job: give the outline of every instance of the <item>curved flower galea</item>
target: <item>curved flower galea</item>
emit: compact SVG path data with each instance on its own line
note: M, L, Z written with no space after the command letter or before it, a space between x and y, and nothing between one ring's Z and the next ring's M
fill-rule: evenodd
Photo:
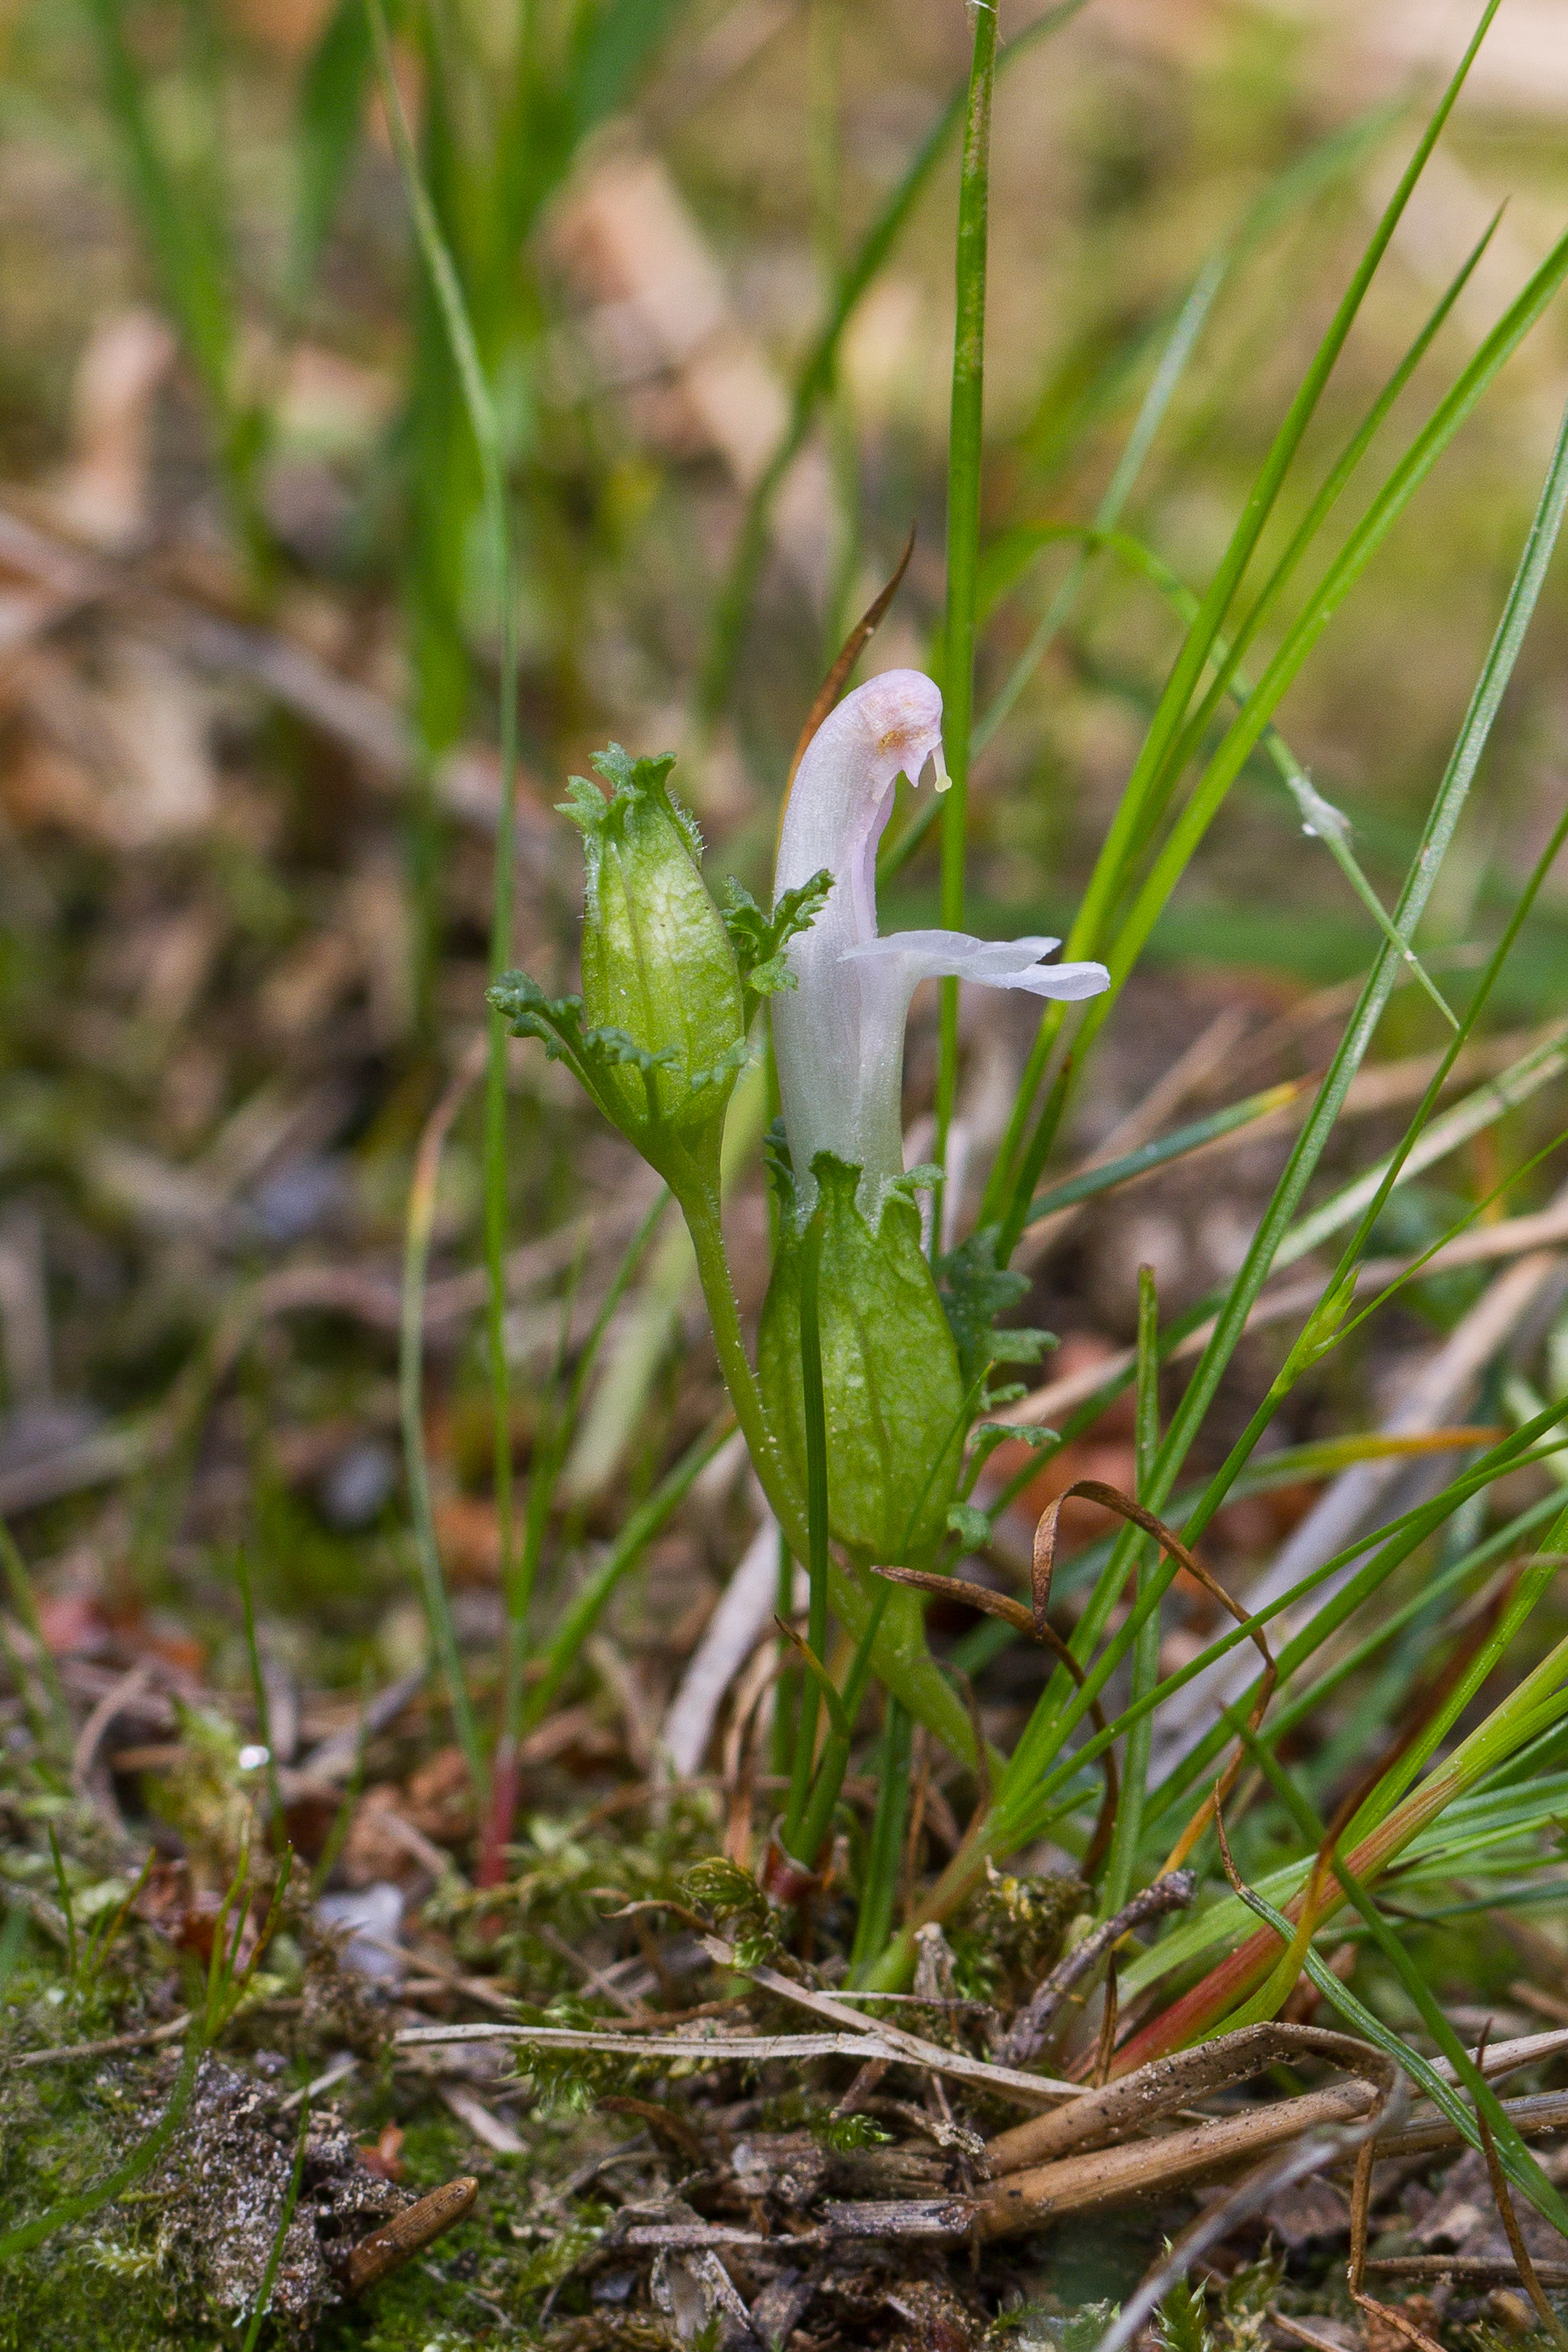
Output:
M1097 961L1048 966L1041 961L1061 943L1040 936L994 943L941 929L878 936L875 861L900 772L916 784L929 759L934 763L937 791L947 788L941 738L942 696L931 678L911 669L877 676L847 697L822 723L800 761L784 817L775 871L775 902L826 867L835 883L809 929L792 940L786 957L795 988L772 999L773 1030L782 1106L797 1185L809 1197L816 1157L824 1150L861 1171L861 1203L873 1216L887 1184L903 1174L900 1104L905 1024L914 990L922 978L946 976L1071 1002L1106 990L1110 975Z
M779 1442L798 1479L805 1474L800 1310L802 1255L808 1217L818 1230L821 1361L826 1421L829 1517L834 1537L859 1562L917 1565L931 1559L947 1530L970 1420L984 1401L984 1377L993 1360L1026 1360L1040 1335L994 1334L938 1292L903 1167L900 1109L905 1024L914 988L922 978L947 974L1044 996L1082 999L1109 986L1100 964L1042 965L1055 940L986 942L944 929L878 936L874 862L900 772L915 782L931 759L942 788L941 693L926 676L905 669L876 677L846 698L817 730L800 762L784 820L775 875L775 908L825 868L833 880L808 929L790 939L785 963L794 985L770 1000L789 1160L778 1255L758 1337L761 1384ZM989 1307L1017 1297L1027 1283L989 1266ZM899 1596L888 1602L911 1651L921 1643L918 1611Z

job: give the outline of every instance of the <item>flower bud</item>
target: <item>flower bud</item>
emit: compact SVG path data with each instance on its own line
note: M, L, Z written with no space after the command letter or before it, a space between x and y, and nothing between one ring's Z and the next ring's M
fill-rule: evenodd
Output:
M833 1538L861 1563L921 1565L941 1542L955 1492L967 1423L966 1397L956 1347L921 1245L919 1213L901 1180L884 1192L874 1230L857 1202L859 1172L824 1150L812 1162L821 1228L818 1306L827 1448L828 1518ZM784 1202L779 1249L759 1331L759 1381L780 1446L804 1491L805 1461L800 1308L803 1229L793 1207L794 1179L775 1167Z
M667 790L672 757L635 760L614 744L593 763L613 788L608 799L585 779L574 778L564 812L583 829L586 871L585 910L582 939L583 1008L590 1039L597 1034L609 1051L601 1055L600 1090L612 1117L657 1159L660 1134L686 1144L717 1131L735 1078L745 1058L740 971L729 933L700 874L700 840L694 823Z

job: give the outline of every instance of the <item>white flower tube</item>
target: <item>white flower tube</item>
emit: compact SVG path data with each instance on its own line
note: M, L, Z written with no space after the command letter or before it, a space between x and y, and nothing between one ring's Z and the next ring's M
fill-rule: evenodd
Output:
M875 888L876 855L901 772L915 785L929 758L934 761L937 791L945 789L939 688L921 672L900 669L877 677L847 697L826 719L802 758L784 813L775 871L775 900L826 867L835 885L810 929L792 940L786 954L796 986L772 998L772 1016L781 1099L796 1181L810 1195L812 1161L824 1150L860 1170L872 1200L902 1170L900 1102L905 1023L914 987L924 977L949 976L1071 1002L1099 993L1110 985L1106 968L1093 961L1047 967L1039 961L1060 944L1048 937L993 943L940 929L878 936Z

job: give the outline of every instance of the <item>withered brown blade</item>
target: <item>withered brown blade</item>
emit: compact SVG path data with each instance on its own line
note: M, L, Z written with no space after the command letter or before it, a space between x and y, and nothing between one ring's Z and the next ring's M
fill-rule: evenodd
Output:
M1048 1506L1037 1525L1031 1564L1036 1625L1044 1625L1050 1597L1059 1512L1068 1499L1080 1496L1113 1512L1152 1537L1164 1551L1239 1623L1247 1622L1247 1613L1168 1525L1123 1491L1102 1481L1088 1478L1076 1481ZM1246 1744L1239 1742L1214 1792L1205 1798L1164 1861L1163 1871L1169 1873L1183 1864L1236 1783L1244 1759ZM1248 1730L1255 1734L1260 1727L1277 1682L1278 1667L1260 1627L1249 1627L1249 1637L1264 1663L1258 1697L1248 1717Z
M348 2256L343 2275L345 2293L355 2297L401 2267L469 2211L479 2194L479 2179L463 2175L439 2187L356 2244Z
M793 782L807 746L837 699L844 684L859 656L884 616L904 578L915 547L918 525L912 524L895 572L847 637L815 698L796 742L790 765L786 791Z
M1081 1688L1086 1679L1081 1666L1065 1641L1047 1621L1004 1594L955 1577L896 1567L875 1566L871 1572L886 1580L960 1601L982 1612L1002 1619L1016 1631L1049 1648L1074 1683ZM1102 1808L1081 1866L1089 1875L1107 1849L1113 1832L1119 1796L1119 1771L1113 1753L1108 1747L1098 1759L1107 1785ZM1106 1719L1098 1697L1090 1702L1089 1716L1096 1731L1106 1729Z
M871 1572L884 1580L927 1591L959 1601L1004 1621L1026 1638L1037 1638L1036 1623L1029 1611L1007 1595L955 1577L898 1567L876 1566Z

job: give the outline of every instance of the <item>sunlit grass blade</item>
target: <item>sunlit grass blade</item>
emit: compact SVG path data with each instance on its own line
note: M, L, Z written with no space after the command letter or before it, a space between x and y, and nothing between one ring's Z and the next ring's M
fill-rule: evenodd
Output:
M1479 2149L1481 2137L1470 2102L1482 2108L1497 2138L1505 2168L1546 2218L1568 2235L1568 2210L1512 2126L1409 1958L1353 1875L1360 1915L1414 2001L1425 2025L1452 2065L1468 2098L1449 2083L1410 2043L1363 2003L1312 1950L1304 1955L1304 1969L1321 1995L1352 2029L1400 2064L1469 2145ZM1279 1934L1289 1934L1289 1923L1251 1887L1242 1899Z
M1421 484L1496 375L1554 298L1568 272L1568 240L1565 234L1475 354L1395 467L1331 562L1307 607L1288 633L1182 811L1107 951L1112 989L1092 1003L1083 1026L1088 1035L1100 1026L1155 921L1236 778L1266 730L1273 711L1339 607Z
M1152 1715L1146 1712L1129 1730L1123 1753L1119 1804L1097 1910L1100 1920L1110 1919L1124 1906L1133 1888L1145 1807L1152 1748ZM1158 1454L1160 1438L1158 1308L1153 1268L1146 1265L1139 1266L1138 1360L1135 1433L1137 1486L1140 1499L1147 1490ZM1160 1617L1157 1606L1149 1611L1132 1648L1131 1699L1134 1704L1151 1695L1159 1683ZM1144 1546L1140 1570L1140 1597L1152 1560L1152 1547Z
M1195 752L1227 690L1245 701L1253 690L1237 677L1239 664L1353 478L1376 436L1452 312L1492 240L1502 215L1500 208L1466 257L1369 408L1367 414L1322 482L1270 572L1227 643L1216 633L1213 651L1215 676L1208 689L1191 716L1167 765L1171 787Z
M1377 1622L1303 1689L1276 1706L1259 1737L1262 1745L1275 1747L1399 1636L1406 1626L1511 1551L1561 1507L1558 1496L1549 1495L1453 1562L1399 1605L1380 1617ZM1399 1561L1379 1558L1357 1581L1358 1589L1337 1597L1283 1651L1280 1661L1282 1688L1383 1583ZM1219 1724L1181 1761L1151 1799L1151 1819L1156 1821L1204 1780L1226 1738L1225 1726ZM1242 1706L1250 1705L1253 1691L1242 1695Z
M946 588L940 681L943 696L942 724L949 778L941 817L941 916L943 928L962 932L964 929L968 797L974 674L984 437L984 394L991 123L996 69L998 11L983 6L973 13L973 47L960 179L954 275L955 317L947 475ZM944 1169L957 1082L959 984L949 976L940 982L939 1045L934 1110L934 1159ZM942 1247L943 1194L939 1182L933 1203L931 1243L933 1256Z
M1568 1643L1560 1643L1453 1752L1361 1836L1347 1858L1355 1875L1368 1881L1381 1874L1458 1799L1470 1791L1512 1753L1568 1711L1568 1698L1562 1687L1568 1666ZM1276 1938L1267 1934L1251 1937L1228 1955L1196 1985L1141 2030L1118 2056L1128 2069L1184 2043L1226 2013L1267 1975L1277 1956ZM1324 1918L1346 1898L1337 1879L1323 1881ZM1177 1935L1160 1948L1159 1974L1176 1962ZM1299 1890L1310 1866L1310 1858L1289 1867ZM1521 1622L1516 1606L1505 1614L1510 1638ZM1285 1906L1293 1927L1299 1915L1300 1893ZM1532 1607L1545 1585L1542 1578L1530 1591ZM1141 1984L1155 1970L1145 1968L1137 1971Z
M1267 1276L1273 1270L1305 1188L1329 1138L1402 967L1392 947L1384 947L1175 1413L1154 1475L1155 1508L1163 1507ZM1394 919L1402 940L1414 935L1462 812L1508 678L1512 673L1568 504L1568 422L1565 418L1505 608L1402 891ZM1098 1642L1127 1574L1131 1547L1119 1543L1074 1636L1082 1656ZM1186 1524L1189 1538L1205 1522L1265 1424L1262 1409ZM1045 1724L1068 1700L1059 1676L1054 1678L1016 1756L1037 1760ZM1528 887L1488 970L1495 978L1532 893ZM1450 1059L1486 1002L1485 975L1447 1055ZM1424 1108L1407 1131L1405 1158L1419 1140ZM1531 888L1538 888L1545 870L1538 865Z
M1404 960L1413 977L1452 1030L1458 1029L1458 1021L1415 950L1400 938L1384 905L1350 849L1350 821L1318 792L1278 728L1271 723L1263 730L1261 744L1289 790L1303 821L1303 832L1321 840L1385 938ZM1102 542L1150 582L1189 626L1196 620L1199 598L1152 549L1123 532L1108 535ZM1215 658L1228 691L1243 708L1255 690L1235 658L1235 649L1221 637L1215 640Z
M921 1916L941 1917L970 1888L988 1856L1005 1854L1041 1833L1060 1816L1058 1801L1105 1748L1216 1662L1362 1557L1372 1539L1383 1546L1278 1658L1281 1692L1298 1667L1470 1494L1481 1491L1529 1456L1529 1448L1568 1416L1567 1399L1498 1445L1435 1499L1390 1522L1378 1538L1359 1539L1209 1644L1202 1653L1070 1752L1066 1747L1161 1601L1164 1580L1152 1574L1122 1624L1087 1669L1066 1706L1052 1707L1048 1691L1016 1747L980 1837L968 1837L924 1904ZM895 1946L878 1972L878 1982L897 1983L910 1963L908 1937ZM1533 1738L1536 1727L1526 1725L1519 1736ZM1137 1990L1130 1971L1126 1990Z
M1097 955L1109 934L1111 912L1121 894L1130 861L1143 834L1148 806L1160 796L1166 764L1180 739L1194 692L1335 365L1390 242L1459 95L1500 0L1489 0L1475 34L1374 229L1270 447L1193 627L1187 632L1100 855L1064 953L1070 959ZM995 1163L981 1221L999 1220L1010 1191L1020 1209L1038 1173L1022 1179L1016 1171L1029 1115L1060 1029L1060 1020L1047 1013L1019 1085L1014 1114Z

